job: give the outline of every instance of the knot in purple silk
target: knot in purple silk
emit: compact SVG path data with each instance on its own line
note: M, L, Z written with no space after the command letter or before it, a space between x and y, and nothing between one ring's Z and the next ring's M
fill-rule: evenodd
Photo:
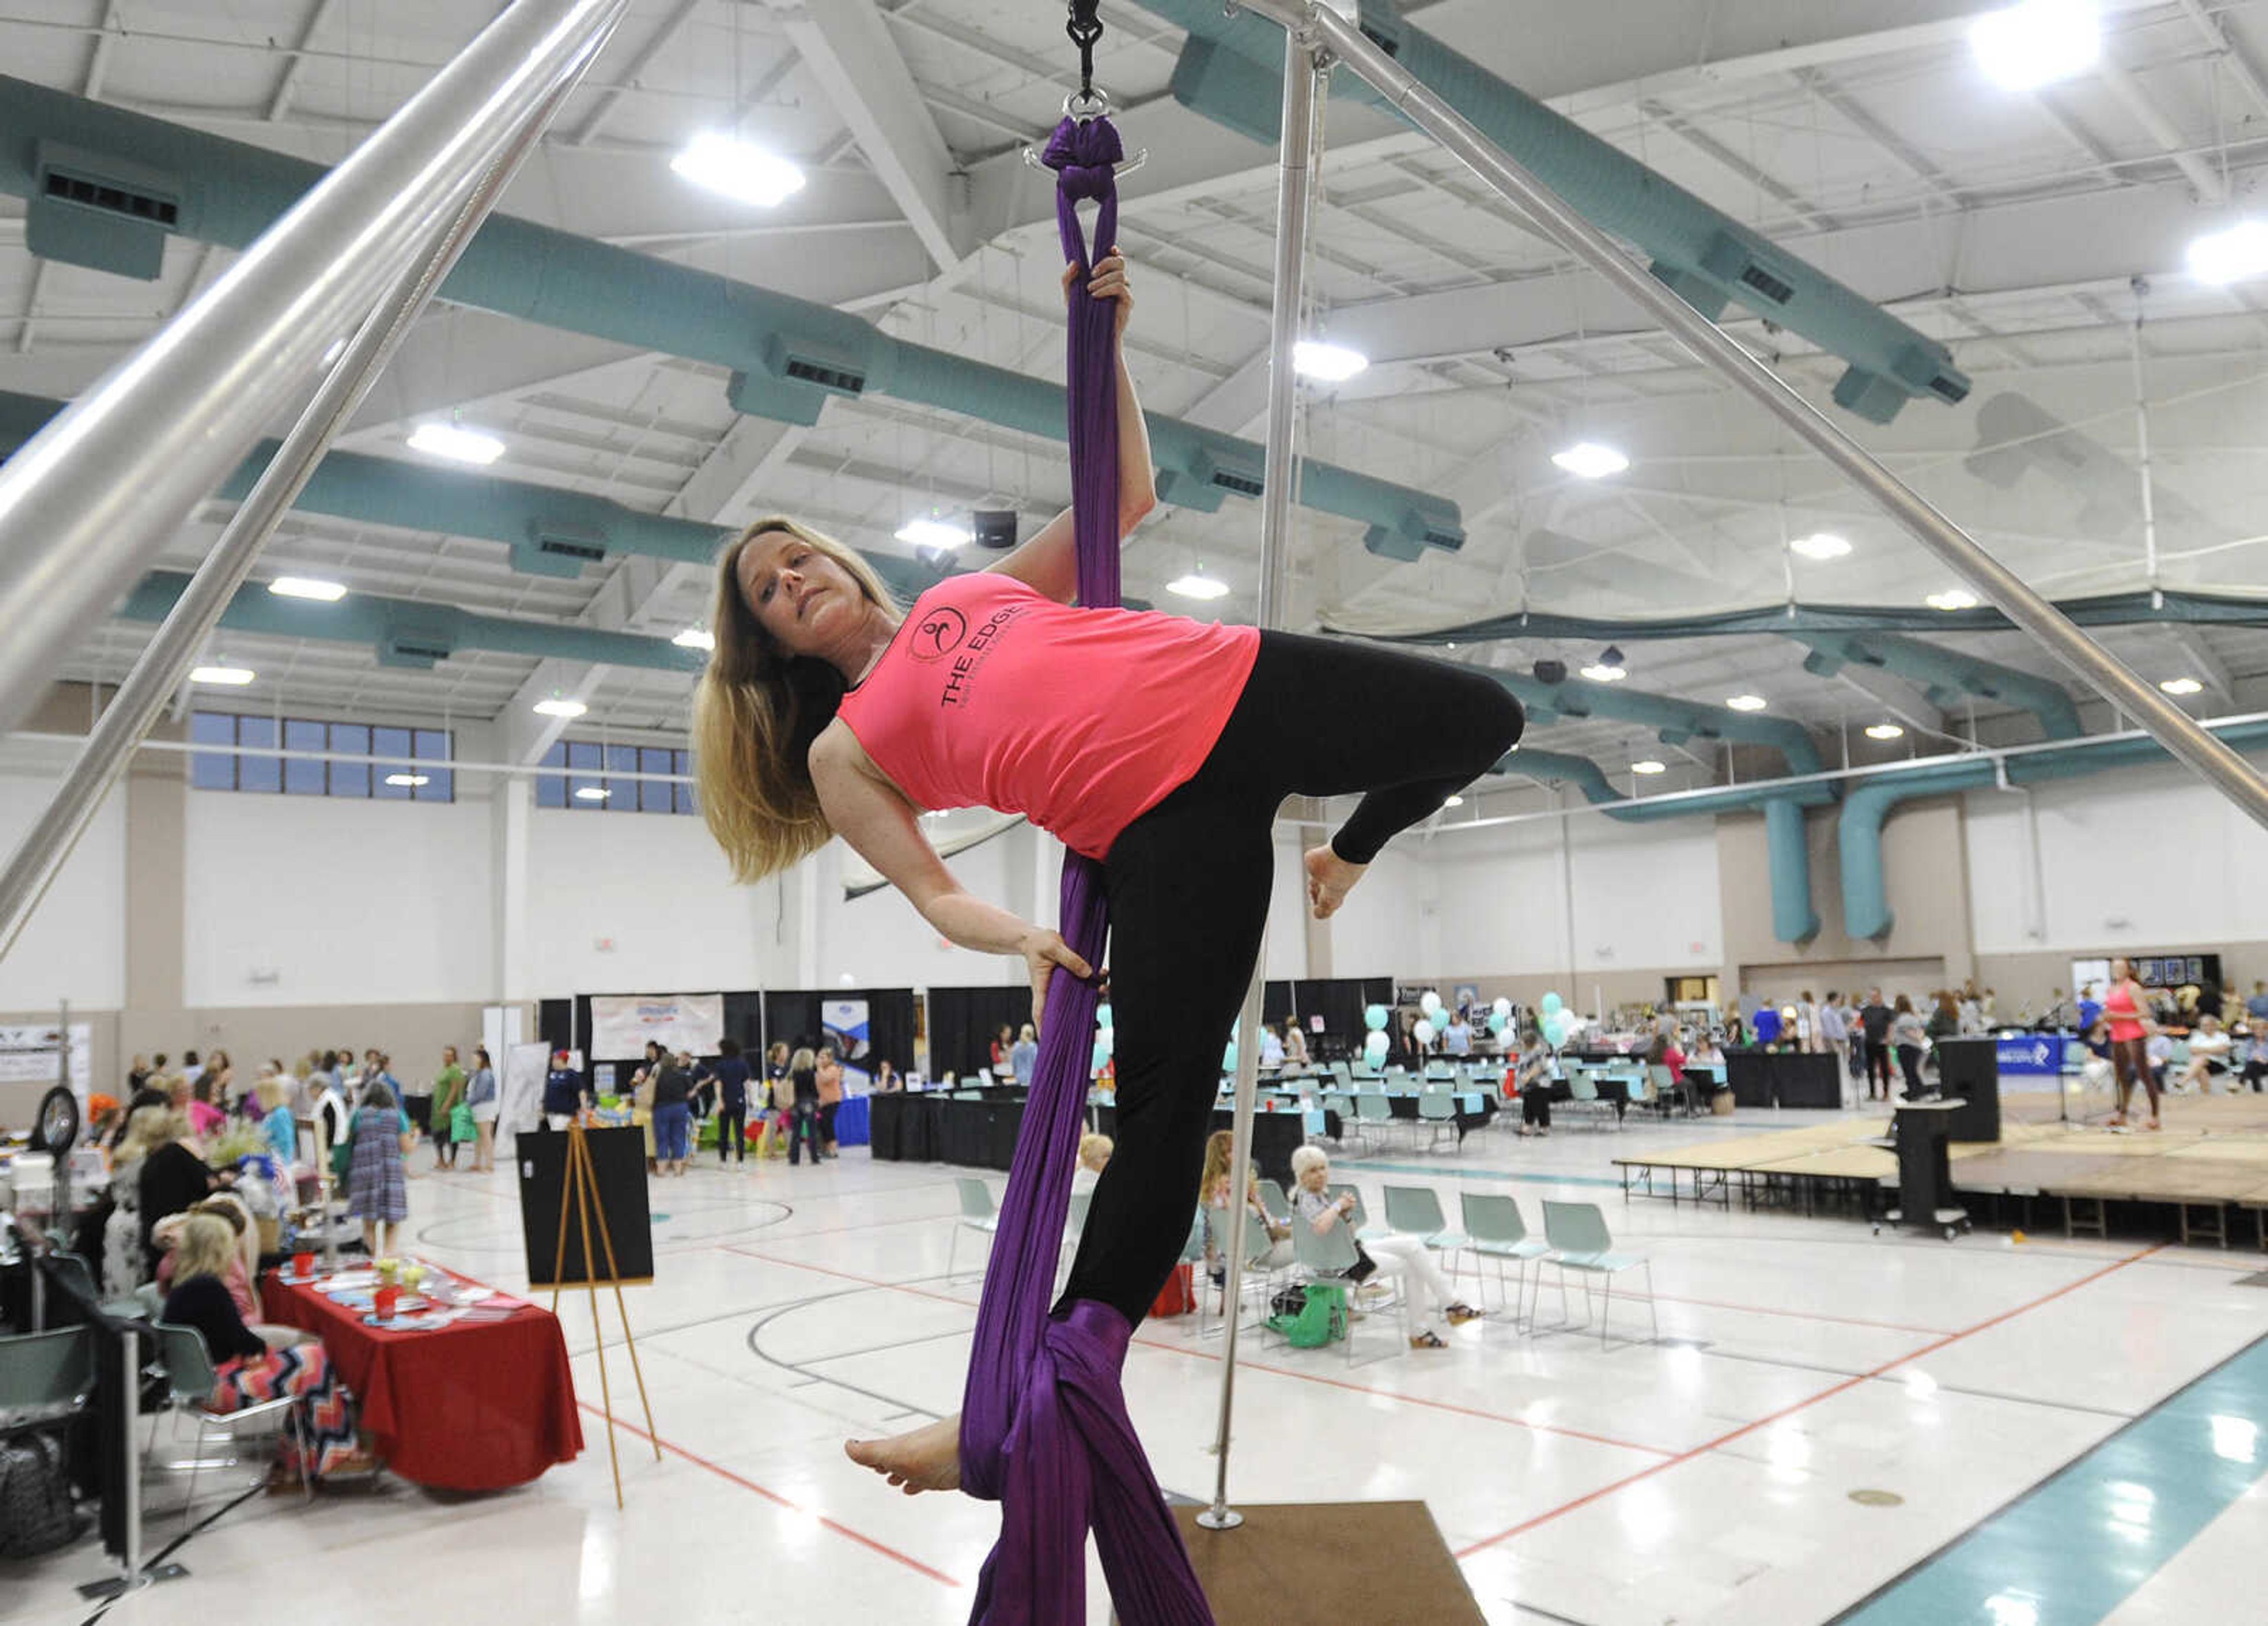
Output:
M1065 116L1055 129L1042 158L1044 166L1059 173L1059 188L1066 195L1081 200L1099 199L1107 194L1115 180L1115 166L1123 157L1123 142L1108 119L1079 121Z

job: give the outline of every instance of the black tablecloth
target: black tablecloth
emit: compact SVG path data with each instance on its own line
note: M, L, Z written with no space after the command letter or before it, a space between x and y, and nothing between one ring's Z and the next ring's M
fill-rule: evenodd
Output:
M1735 1049L1726 1052L1726 1078L1737 1106L1833 1108L1842 1106L1843 1085L1837 1057L1832 1053L1805 1053Z

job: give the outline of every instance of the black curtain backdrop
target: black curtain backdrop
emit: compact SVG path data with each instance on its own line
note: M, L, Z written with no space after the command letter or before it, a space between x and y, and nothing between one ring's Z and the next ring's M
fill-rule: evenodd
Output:
M1263 1011L1269 1019L1277 1020L1295 1012L1313 1040L1312 1016L1322 1015L1326 1035L1359 1048L1365 1031L1362 1014L1367 1004L1392 1004L1393 982L1391 978L1302 980L1294 982L1277 982L1269 983L1263 997Z
M973 988L931 988L927 992L929 1057L932 1075L939 1080L949 1070L965 1078L990 1063L990 1044L998 1026L1007 1024L1014 1033L1033 1018L1029 985L996 985Z
M545 999L539 1002L538 1036L550 1051L574 1048L573 1025L576 1018L578 999ZM588 1023L588 999L581 999L583 1021ZM497 1068L502 1069L503 1057L493 1057Z
M822 1037L822 1002L830 999L865 999L868 1008L870 1053L861 1063L870 1073L875 1062L886 1056L902 1075L912 1070L916 1018L915 996L909 989L840 989L823 990L768 990L761 996L765 1042L784 1041L793 1048L807 1044L815 1048ZM728 1027L731 1006L728 997Z

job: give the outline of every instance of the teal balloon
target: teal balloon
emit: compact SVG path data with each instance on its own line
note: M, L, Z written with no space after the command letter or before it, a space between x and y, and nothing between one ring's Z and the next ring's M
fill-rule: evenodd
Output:
M1504 1014L1491 1012L1488 1019L1489 1031L1492 1035L1500 1036L1506 1030L1508 1025L1508 1018Z
M1556 1012L1546 1017L1543 1026L1543 1032L1547 1042L1555 1048L1563 1044L1567 1035L1566 1026L1562 1016Z
M1545 992L1540 1003L1540 1011L1547 1018L1557 1015L1564 1010L1564 1003L1557 992Z
M1099 1029L1108 1030L1113 1026L1113 1013L1111 1005L1108 1001L1099 1004L1097 1010L1096 1019Z
M1237 1046L1232 1039L1226 1046L1223 1064L1223 1071L1233 1073L1237 1065Z
M1381 1064L1386 1058L1389 1048L1389 1041L1383 1032L1373 1031L1366 1037L1364 1046L1364 1053L1366 1060L1374 1066Z
M1367 1029L1373 1033L1382 1032L1387 1027L1389 1013L1383 1004L1372 1004L1366 1008L1364 1019Z

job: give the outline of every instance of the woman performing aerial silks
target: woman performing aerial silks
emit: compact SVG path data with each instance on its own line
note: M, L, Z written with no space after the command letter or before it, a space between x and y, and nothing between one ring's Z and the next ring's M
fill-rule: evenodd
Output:
M980 1587L976 1620L1058 1623L1073 1618L1081 1562L1051 1556L1064 1534L1095 1523L1119 1614L1130 1625L1209 1619L1116 1391L1126 1346L1188 1239L1225 1045L1255 967L1273 877L1273 817L1287 794L1362 797L1337 834L1304 855L1308 898L1318 918L1336 912L1389 837L1427 816L1515 745L1524 721L1516 701L1484 673L1355 644L1092 606L1116 600L1116 547L1154 502L1147 432L1116 345L1131 306L1125 261L1115 253L1064 273L1075 324L1116 376L1097 403L1071 389L1074 413L1095 409L1115 453L1116 499L1099 508L1074 433L1080 502L990 569L949 578L902 611L859 555L790 519L757 520L719 558L714 651L696 695L695 732L703 813L743 882L786 868L839 835L956 945L1022 958L1033 980L1042 1082L1075 1068L1063 1155L1035 1180L1061 1227L1107 897L1117 1080L1116 1151L1097 1186L1070 1279L1050 1313L1041 1284L1035 1319L996 1337L981 1318L967 1415L848 1451L908 1492L960 1488L1004 1501L1004 1538ZM1020 813L1066 844L1065 926L1087 951L961 888L923 835L921 812L966 805ZM1020 1150L987 1282L986 1302L1027 1264L1013 1228L1027 1160ZM1020 1391L1041 1371L1064 1401L1035 1422ZM1115 150L1079 160L1108 177Z

